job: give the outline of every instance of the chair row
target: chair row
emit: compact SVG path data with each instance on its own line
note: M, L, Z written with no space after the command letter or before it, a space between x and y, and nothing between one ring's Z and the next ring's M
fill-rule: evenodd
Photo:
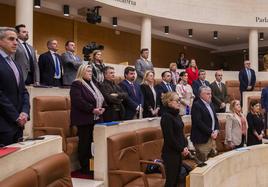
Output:
M7 178L0 182L0 187L53 187L64 186L73 187L70 174L70 168L69 159L67 155L63 153L61 153L49 157L40 161L29 167Z
M120 133L107 138L108 152L108 167L109 183L109 187L127 187L142 186L147 187L151 186L156 187L160 187L164 186L165 178L165 174L163 165L159 163L152 162L153 160L161 158L161 152L163 141L161 129L153 127L142 129L136 131ZM147 164L157 164L161 169L161 174L145 174L145 169Z
M62 138L63 146L63 150L66 154L72 158L76 156L78 148L78 138L76 135L76 129L70 127L70 106L71 106L69 97L61 96L39 96L34 98L33 99L33 131L35 137L43 135L60 135Z
M146 187L151 186L157 187L158 186L163 186L165 175L163 165L158 164L163 172L160 174L145 174L145 169L147 164L154 164L153 160L157 159L161 159L161 153L163 142L163 138L162 133L160 127L151 127L147 128L141 129L134 131L121 133L111 136L107 138L108 154L108 164L109 186L112 187L121 187L144 186ZM226 121L224 119L219 120L220 128L220 133L216 141L217 149L219 153L225 152L229 150L224 144L225 134L225 127ZM185 122L184 134L189 137L191 130L191 122ZM196 164L188 159L184 163L190 164L192 168L196 167Z
M237 80L229 80L225 82L227 89L227 93L230 99L231 100L235 99L239 100L241 99L239 87L240 86L240 82ZM268 81L256 81L256 82L255 86L254 91L260 91L264 88L268 86Z

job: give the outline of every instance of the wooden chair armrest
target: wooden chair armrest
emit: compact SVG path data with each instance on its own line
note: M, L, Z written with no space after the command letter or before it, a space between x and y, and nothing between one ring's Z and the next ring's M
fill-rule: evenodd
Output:
M149 187L148 179L147 178L145 173L140 171L136 171L120 170L110 170L109 172L110 174L123 175L133 175L142 177L144 183L144 187Z
M59 136L65 137L64 132L63 134L63 130L62 128L52 127L34 127L33 130L36 131L45 131L43 132L49 135L61 135Z
M165 179L166 177L166 175L163 163L150 161L146 160L140 160L140 163L143 164L149 164L156 165L160 167L161 175L162 173L162 178Z

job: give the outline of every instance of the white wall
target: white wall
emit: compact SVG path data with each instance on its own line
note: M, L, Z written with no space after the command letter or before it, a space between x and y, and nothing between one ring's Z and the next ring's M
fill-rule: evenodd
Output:
M268 27L268 15L267 15L268 5L267 1L263 0L196 0L131 0L137 4L132 6L130 3L124 3L123 4L124 0L95 0L95 1L103 3L131 11L153 16L162 17L170 19L181 20L193 22L213 24L222 25L237 26L252 27ZM262 23L256 22L256 17L265 18L267 16L267 23L263 22Z

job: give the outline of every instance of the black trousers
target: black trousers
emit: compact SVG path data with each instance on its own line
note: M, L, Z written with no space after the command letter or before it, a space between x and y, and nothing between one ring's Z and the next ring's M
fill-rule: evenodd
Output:
M58 79L55 79L54 77L53 81L53 85L51 86L58 87L59 87L63 85L62 82L62 78Z
M242 139L240 145L235 146L235 148L240 148L244 146L246 140L246 136L244 135L242 135Z
M2 144L6 146L11 144L16 143L22 138L23 134L23 128L19 127L17 129L16 127L13 131L5 132L0 132L0 144Z
M29 72L28 73L27 77L25 81L25 85L29 85L34 83L34 78L33 73Z
M92 125L77 126L78 132L79 141L78 144L78 156L81 168L83 172L89 171L89 159L92 158L91 149L91 144L93 141L93 133L94 125L90 124Z
M182 160L180 155L176 154L164 154L163 153L162 158L164 162L165 169L166 175L166 180L165 187L178 187L179 183L179 181L181 166Z

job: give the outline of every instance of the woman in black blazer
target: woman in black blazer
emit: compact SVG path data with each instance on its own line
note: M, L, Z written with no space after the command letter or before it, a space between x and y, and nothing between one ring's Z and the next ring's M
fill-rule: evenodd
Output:
M87 174L89 173L89 159L92 157L91 152L91 144L93 141L93 130L95 124L102 121L102 115L105 110L104 105L105 104L103 96L99 90L95 85L92 80L92 68L88 65L81 65L78 70L76 78L74 82L72 83L70 91L71 105L71 125L77 126L78 132L79 141L78 146L78 155L80 163L81 168L81 172Z
M161 118L161 122L160 122L163 135L164 139L164 142L162 150L162 160L163 158L166 174L166 180L165 187L178 187L179 182L179 178L182 160L182 155L185 156L189 154L185 138L183 131L184 125L181 118L179 114L179 108L180 106L179 97L176 92L168 92L162 96L162 103L166 108Z
M264 119L260 111L260 104L257 100L253 100L250 104L250 112L247 114L248 128L247 146L262 144L262 140L264 135L265 128Z
M160 110L159 104L156 99L157 94L156 93L154 86L155 79L154 78L155 75L153 71L149 70L150 71L146 71L141 86L141 90L144 97L144 105L143 116L144 118L149 117L153 117L158 116L159 108Z

